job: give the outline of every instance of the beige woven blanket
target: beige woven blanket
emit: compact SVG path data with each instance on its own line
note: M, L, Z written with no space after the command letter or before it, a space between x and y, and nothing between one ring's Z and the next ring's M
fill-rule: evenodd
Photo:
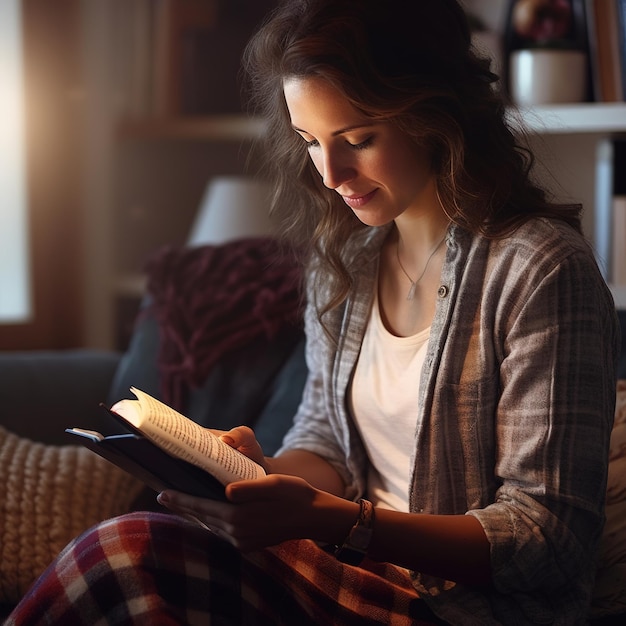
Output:
M18 437L0 426L0 555L0 602L15 603L69 541L95 523L130 510L132 503L142 489L141 483L90 451L76 446L49 446Z

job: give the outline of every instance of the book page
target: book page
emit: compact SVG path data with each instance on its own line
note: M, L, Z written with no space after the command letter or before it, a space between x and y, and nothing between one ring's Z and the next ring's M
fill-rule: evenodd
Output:
M236 480L254 479L264 476L265 472L262 467L224 442L213 433L144 392L134 387L130 389L137 398L141 408L140 415L127 410L129 403L136 403L131 400L123 400L111 408L138 428L151 440L171 454L201 467L213 475L225 485Z

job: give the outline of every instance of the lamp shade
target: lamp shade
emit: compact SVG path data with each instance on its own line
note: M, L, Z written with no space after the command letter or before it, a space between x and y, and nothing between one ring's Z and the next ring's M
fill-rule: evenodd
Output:
M218 245L239 238L262 236L271 236L275 231L269 216L270 184L255 178L240 176L227 176L211 179L207 186L196 218L191 230L188 245L195 246L207 244Z

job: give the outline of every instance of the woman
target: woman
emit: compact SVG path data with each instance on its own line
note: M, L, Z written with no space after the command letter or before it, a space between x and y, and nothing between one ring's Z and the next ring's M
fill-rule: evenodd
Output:
M229 485L225 504L169 491L158 500L175 512L196 517L212 534L177 517L142 514L114 519L95 528L68 547L14 613L9 623L35 623L41 615L80 624L104 615L107 621L218 623L346 623L572 624L584 621L593 582L593 557L602 530L608 442L614 409L617 326L613 303L581 232L578 206L553 204L529 178L530 158L509 128L486 61L473 53L464 13L455 0L288 0L274 13L251 42L245 58L260 111L269 121L269 147L276 180L276 207L286 212L286 231L309 250L306 323L309 376L300 410L279 454L266 459L249 428L237 428L222 437L266 467L268 478Z

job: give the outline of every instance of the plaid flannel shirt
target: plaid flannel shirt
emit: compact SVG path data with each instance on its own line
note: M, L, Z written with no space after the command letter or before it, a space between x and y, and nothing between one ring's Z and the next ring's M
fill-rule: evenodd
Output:
M454 225L448 230L446 254L420 389L416 389L416 423L414 464L408 497L412 513L473 514L481 523L491 545L493 589L481 591L414 572L414 584L438 615L454 624L584 624L594 578L593 557L603 526L608 447L615 403L615 369L619 333L614 304L585 239L563 223L533 218L505 239L493 240L473 235ZM345 251L352 259L354 290L346 304L327 315L325 322L335 341L330 339L318 322L314 304L326 296L310 279L306 314L308 378L300 408L282 449L305 448L326 458L345 476L347 497L354 498L366 492L366 454L347 408L348 390L369 315L376 283L379 250L388 231L387 227L363 230Z

